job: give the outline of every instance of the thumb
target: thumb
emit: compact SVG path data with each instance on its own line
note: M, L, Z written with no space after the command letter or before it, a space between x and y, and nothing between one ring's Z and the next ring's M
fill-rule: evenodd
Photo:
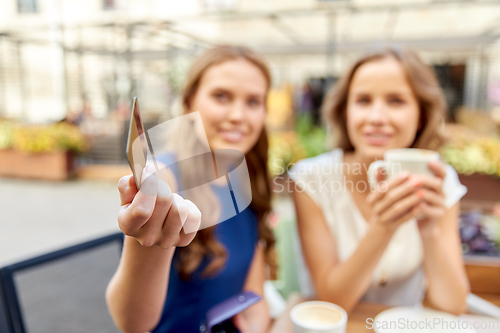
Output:
M237 314L233 317L233 323L236 328L242 333L246 333L249 332L248 328L248 324L244 317L243 317L241 313Z
M132 175L128 175L121 178L118 183L118 190L120 195L120 199L121 205L130 204L133 200L135 196L137 193L137 189L134 178Z

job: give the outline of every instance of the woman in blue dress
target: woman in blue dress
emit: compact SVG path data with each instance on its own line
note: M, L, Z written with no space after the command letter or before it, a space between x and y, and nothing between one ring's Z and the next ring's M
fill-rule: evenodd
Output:
M179 170L174 163L168 169L168 183L149 176L156 172L152 167L146 167L139 192L132 176L123 177L118 184L121 201L118 223L125 236L121 262L107 289L106 296L109 310L118 328L125 332L169 332L192 333L199 332L209 308L244 290L263 295L263 285L266 278L266 265L271 263L274 239L266 218L271 208L267 166L268 143L264 123L266 112L266 100L271 81L269 70L263 59L245 47L220 46L207 51L194 62L189 72L183 95L184 115L191 115L198 110L202 122L201 131L199 126L177 138L177 152L194 156L205 151L201 141L206 140L211 151L238 151L244 154L248 170L252 196L251 204L234 216L220 223L215 223L231 202L220 200L225 188L217 181L212 182L209 190L212 194L189 200L176 194L190 186L189 182L198 176L196 167ZM234 325L243 332L265 332L271 322L265 302L259 302L233 318ZM170 166L172 158L181 158L174 155L158 155L157 161ZM153 184L154 194L142 190Z

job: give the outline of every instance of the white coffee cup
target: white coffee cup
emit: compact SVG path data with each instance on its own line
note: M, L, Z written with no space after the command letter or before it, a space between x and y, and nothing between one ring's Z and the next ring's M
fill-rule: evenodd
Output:
M346 311L341 307L332 303L320 301L312 301L299 304L293 307L290 313L290 317L293 324L293 333L346 333L347 320L348 318Z
M376 178L377 170L383 168L388 179L397 175L404 171L408 171L410 174L419 175L434 175L432 171L429 169L428 164L431 161L439 160L439 153L430 150L409 148L402 149L395 149L387 150L384 154L384 160L379 160L370 164L368 171L368 180L373 191L377 182Z

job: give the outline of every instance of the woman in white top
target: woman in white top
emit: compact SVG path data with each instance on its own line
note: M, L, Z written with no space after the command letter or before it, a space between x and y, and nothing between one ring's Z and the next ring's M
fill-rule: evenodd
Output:
M428 304L438 309L458 315L466 310L466 296L469 291L469 284L464 270L458 229L459 199L468 191L459 181L454 168L436 161L429 163L429 168L435 176L415 176L404 172L386 181L381 173L377 174L378 185L373 192L368 185L367 168L375 159L382 159L385 151L396 148L410 148L437 149L444 141L441 132L445 111L444 97L432 69L423 63L414 50L392 48L370 52L355 62L326 98L323 107L324 116L335 135L336 150L297 163L288 173L294 182L293 194L303 255L311 276L317 298L339 304L349 312L361 300L396 305L416 305L425 297Z

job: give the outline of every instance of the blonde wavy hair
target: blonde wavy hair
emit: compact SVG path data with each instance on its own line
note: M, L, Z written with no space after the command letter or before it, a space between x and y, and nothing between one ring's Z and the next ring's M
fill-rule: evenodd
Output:
M443 131L446 107L445 97L432 68L424 63L415 51L406 47L399 48L391 47L369 50L351 65L344 76L334 85L325 98L322 108L322 114L326 124L331 127L331 134L330 143L332 147L340 148L346 151L353 151L354 148L348 137L346 112L349 90L353 76L358 68L367 62L388 57L395 58L401 65L408 81L418 101L420 110L420 118L419 127L414 141L410 148L417 148L437 150L445 143L445 137Z

